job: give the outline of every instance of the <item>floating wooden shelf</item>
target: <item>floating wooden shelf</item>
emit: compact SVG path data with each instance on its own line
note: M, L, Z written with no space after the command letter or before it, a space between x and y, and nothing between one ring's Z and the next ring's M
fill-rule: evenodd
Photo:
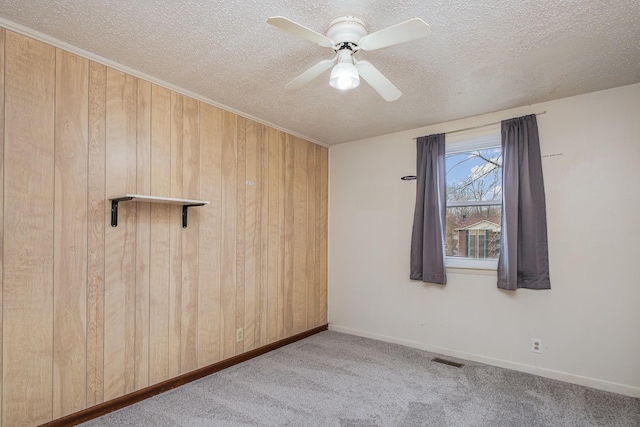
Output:
M182 205L182 224L183 228L187 228L187 213L189 207L203 206L210 203L209 201L188 199L173 198L134 194L126 194L119 196L111 197L112 204L111 215L111 223L112 227L117 227L118 209L118 203L126 201L149 203L173 204Z

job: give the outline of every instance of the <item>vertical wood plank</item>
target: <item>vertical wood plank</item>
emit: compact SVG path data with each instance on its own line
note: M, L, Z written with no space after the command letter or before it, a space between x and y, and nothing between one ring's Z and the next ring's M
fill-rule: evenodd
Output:
M182 230L182 288L181 329L180 342L181 350L180 371L184 373L197 368L198 317L199 279L198 272L199 256L198 252L199 234L199 215L203 209L190 209L188 216L188 227ZM199 125L199 102L191 98L185 98L184 106L183 127L183 197L190 199L200 199L200 148Z
M294 164L294 232L293 255L294 260L293 283L293 333L298 333L304 331L307 325L307 316L306 312L307 302L306 294L308 277L307 272L307 223L308 219L307 192L307 142L295 137Z
M266 241L266 234L268 218L268 198L265 197L268 190L268 177L266 171L268 159L266 149L264 126L252 121L247 121L246 134L246 197L245 240L246 244L245 275L245 351L258 347L266 342L266 319L267 313L266 270L267 266L266 257L267 246Z
M321 175L321 147L316 144L312 145L313 157L314 185L313 192L315 221L311 225L313 229L314 249L314 262L311 267L315 278L312 293L312 298L309 303L313 305L311 309L313 313L310 319L309 327L319 326L319 322L321 315L320 311L321 306L318 300L320 293L320 249L321 245L320 238L320 226L321 220L320 209L321 211L320 202L322 182Z
M149 384L155 384L169 378L169 313L170 237L170 206L159 204L151 204L150 271L149 378ZM151 195L167 197L171 191L171 94L169 90L152 84L151 113Z
M86 408L86 374L87 360L86 347L87 219L88 139L88 60L57 49L56 56L55 151L54 246L54 324L53 397L53 418L58 418Z
M281 156L284 134L276 129L268 128L268 268L268 303L267 326L268 334L267 339L269 343L279 340L279 324L281 303L279 299L281 278L280 262L282 258L280 248L281 235L280 231L281 223L279 214L281 205L280 197L281 189Z
M245 221L246 207L245 199L246 187L245 181L246 177L246 146L246 125L247 119L241 117L237 117L237 135L236 139L237 147L237 205L236 246L236 330L244 327L245 309L244 311L245 297L245 278L244 263L246 246L245 245L245 230L244 225ZM244 350L244 341L236 342L235 354L241 354Z
M104 399L109 400L134 390L135 289L136 284L135 257L135 233L136 203L121 203L119 207L118 227L105 227L105 326L104 363ZM106 190L107 198L136 191L136 79L121 72L108 68L107 74L106 123Z
M237 258L236 254L237 200L237 169L237 145L236 141L237 135L236 125L237 115L224 111L223 116L222 163L222 246L221 281L221 328L220 335L222 360L235 355L236 345L235 341L236 319L236 278Z
M88 223L87 316L87 406L92 406L103 402L104 342L104 305L105 253L105 226L106 222L105 209L105 179L106 150L105 141L106 111L106 66L91 62L89 72L89 136L88 159Z
M294 164L295 142L294 137L287 135L285 139L284 148L284 195L283 199L284 207L284 254L283 277L283 305L282 309L283 319L283 337L288 337L294 334L294 254L295 249L294 244L294 233L295 229L294 214Z
M312 327L319 326L322 318L322 305L318 300L321 296L321 261L322 257L321 253L322 215L321 211L322 183L322 167L321 152L323 147L317 145L313 145L314 157L314 170L315 180L314 199L315 221L313 224L314 232L314 250L315 258L313 266L315 280L313 292L313 298L312 303L314 307L313 310L314 315L312 321L309 326Z
M169 376L174 377L180 374L181 331L182 291L182 231L181 210L176 206L172 206L170 212L170 242L169 246L170 256L170 281L169 304ZM183 167L182 163L183 145L183 120L184 96L172 91L171 96L171 186L170 197L182 198L183 192Z
M328 232L328 149L319 146L319 160L320 166L318 198L319 213L318 228L318 237L319 245L317 262L319 271L316 276L318 281L316 303L320 306L317 310L317 324L322 325L327 323L327 317L328 311L327 304L328 300L327 287L327 252L328 248L327 244Z
M4 201L5 205L4 226L3 338L3 425L37 425L52 419L53 299L54 125L55 48L6 30L5 87L5 115Z
M257 171L257 158L256 123L247 119L246 124L245 163L246 167L245 204L245 220L244 227L245 243L244 266L245 279L244 284L245 297L244 306L244 350L247 351L255 348L256 338L256 312L257 302L256 298L257 290L256 275L257 241L258 236L257 229L257 218L256 203L258 188L264 184L258 180Z
M4 68L5 60L5 30L0 27L0 176L4 178L4 155L5 113L4 82L5 72ZM0 186L0 236L4 236L4 181ZM2 349L3 339L2 304L2 299L0 296L0 383L3 377ZM3 283L3 238L0 238L0 295L2 295ZM0 387L0 425L2 422L2 387Z
M199 253L198 344L198 366L202 367L220 361L220 293L222 229L222 194L221 190L222 174L221 156L222 142L222 110L201 102L200 107L200 146L201 150L200 173L200 192L202 199L212 202L199 212L200 225Z
M268 315L269 311L268 290L268 280L269 216L269 166L268 135L266 126L261 124L256 124L257 155L258 169L258 180L261 184L259 187L259 195L256 200L257 206L256 206L258 226L257 228L258 238L258 252L259 250L258 262L256 271L258 284L257 297L258 304L256 317L257 321L256 334L256 347L265 346L268 342Z
M135 306L135 340L134 389L138 390L149 385L149 350L150 328L149 322L150 314L150 240L151 208L149 203L138 203L136 217L136 257L135 261L136 271ZM150 194L151 188L151 83L137 79L137 120L136 153L136 194Z
M306 306L307 310L306 329L311 328L316 326L316 287L317 283L316 270L317 261L316 254L316 225L317 221L316 214L316 202L317 198L316 189L316 166L317 162L315 144L305 142L307 146L307 219L305 225L307 235L306 246L306 266L305 268L307 281L306 298Z
M291 200L291 197L287 197L288 192L287 187L288 182L292 184L291 175L287 179L287 169L292 168L292 160L287 161L287 155L294 153L287 147L288 135L282 133L281 138L280 150L278 154L279 158L278 185L279 200L278 213L278 240L277 244L279 256L278 271L278 276L279 280L278 285L278 327L277 336L279 340L285 337L285 290L287 277L285 267L290 259L285 259L286 245L286 220L287 202ZM289 268L289 272L292 272L292 268ZM290 213L293 210L289 209Z

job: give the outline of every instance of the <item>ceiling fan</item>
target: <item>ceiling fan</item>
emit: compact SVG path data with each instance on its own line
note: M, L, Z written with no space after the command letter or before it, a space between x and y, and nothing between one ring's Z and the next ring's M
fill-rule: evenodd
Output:
M343 90L353 89L359 85L359 77L363 78L382 98L389 102L397 100L403 94L379 71L368 61L356 59L355 54L361 50L366 51L371 51L426 37L429 33L429 25L420 19L415 18L373 33L367 34L364 21L352 16L345 16L334 19L330 24L325 36L284 17L277 16L266 19L268 23L291 34L313 42L323 47L331 48L335 53L334 59L322 60L295 78L284 87L288 90L297 89L310 82L328 69L333 68L330 77L330 86Z

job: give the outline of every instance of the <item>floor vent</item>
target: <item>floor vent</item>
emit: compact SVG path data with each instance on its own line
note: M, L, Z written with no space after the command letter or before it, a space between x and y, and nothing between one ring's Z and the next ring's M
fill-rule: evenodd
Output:
M440 358L433 358L432 361L435 362L451 366L455 367L460 368L464 366L464 364L455 362L448 360Z

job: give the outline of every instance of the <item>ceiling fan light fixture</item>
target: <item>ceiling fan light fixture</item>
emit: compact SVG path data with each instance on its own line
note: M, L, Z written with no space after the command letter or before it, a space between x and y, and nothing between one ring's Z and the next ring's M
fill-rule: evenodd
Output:
M359 75L357 69L353 63L340 62L333 67L330 77L330 85L335 88L341 90L348 90L356 88L360 82Z
M396 101L403 94L380 71L367 61L355 59L353 55L361 51L372 51L423 38L429 34L429 25L420 19L416 18L368 34L364 23L361 19L351 16L338 17L331 22L325 35L319 33L282 16L275 16L267 19L268 23L293 35L313 42L323 47L331 48L337 55L331 60L323 60L310 68L291 81L285 86L285 90L296 90L316 78L333 66L330 78L330 86L342 90L349 90L359 86L360 76L387 102Z

